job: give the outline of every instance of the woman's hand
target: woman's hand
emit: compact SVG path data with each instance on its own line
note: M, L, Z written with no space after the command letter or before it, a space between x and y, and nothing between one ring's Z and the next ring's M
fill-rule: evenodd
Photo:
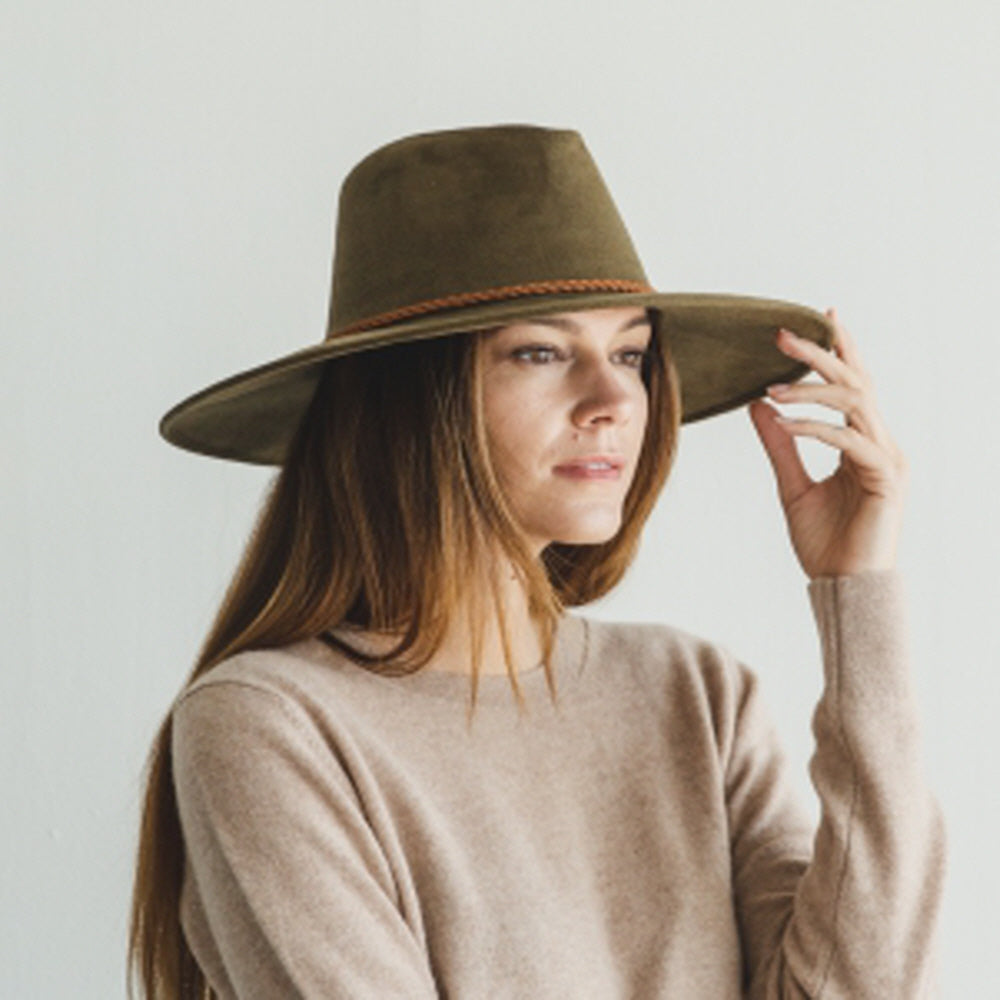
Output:
M768 395L779 403L817 403L845 413L846 426L811 420L784 418L762 399L749 405L752 421L773 466L794 549L808 577L847 575L867 570L894 567L908 472L906 459L887 431L877 410L872 381L862 366L855 344L831 307L826 313L835 327L834 352L785 331L778 332L777 347L791 357L804 362L825 379L826 383L797 383L787 387L769 386ZM812 481L803 466L793 437L806 434L841 450L840 463L833 474L820 482Z

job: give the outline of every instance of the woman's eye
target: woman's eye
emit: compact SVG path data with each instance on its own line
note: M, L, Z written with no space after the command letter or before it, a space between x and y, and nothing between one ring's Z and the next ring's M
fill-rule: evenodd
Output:
M627 358L626 363L629 367L640 368L648 353L646 349L627 349L622 352L623 357Z
M542 345L533 345L516 349L512 352L512 356L518 359L530 361L534 363L547 363L558 358L558 353L555 348Z
M512 350L512 357L534 364L546 364L559 360L565 359L565 355L556 348L548 345L528 345ZM637 348L633 349L623 349L617 354L626 367L640 369L648 353L645 349Z

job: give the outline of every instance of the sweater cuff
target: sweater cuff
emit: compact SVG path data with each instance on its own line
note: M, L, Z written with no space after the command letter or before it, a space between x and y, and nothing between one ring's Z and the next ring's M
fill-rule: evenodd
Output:
M839 713L847 712L859 723L869 722L885 726L893 721L912 724L915 709L910 688L910 657L904 584L899 571L895 568L865 571L850 575L819 577L808 582L808 593L818 628L822 648L824 677L828 694L833 694Z

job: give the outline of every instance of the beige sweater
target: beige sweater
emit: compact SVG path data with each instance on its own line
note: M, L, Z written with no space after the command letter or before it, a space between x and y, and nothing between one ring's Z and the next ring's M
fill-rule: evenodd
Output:
M468 676L436 672L401 678L378 677L312 640L279 650L243 653L215 667L185 690L174 709L174 776L187 851L181 918L189 945L220 997L370 1000L623 1000L809 997L887 1000L930 996L932 941L942 888L945 843L941 816L922 773L915 706L910 688L902 581L894 570L812 580L807 587L822 642L824 689L814 717L816 748L809 770L822 807L815 831L794 798L787 767L751 671L724 648L671 626L605 623L569 613L561 622L555 653L561 706L553 709L540 667L521 675L530 710L520 718L506 676L484 677L472 730L467 728Z

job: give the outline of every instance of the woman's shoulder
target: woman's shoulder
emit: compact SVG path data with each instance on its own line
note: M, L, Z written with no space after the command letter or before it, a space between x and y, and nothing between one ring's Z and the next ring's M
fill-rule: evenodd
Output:
M719 691L741 686L753 675L725 644L694 631L666 622L642 622L606 620L585 616L588 638L588 660L602 670L612 666L629 673L647 683L664 684L672 688L694 686Z
M599 618L589 615L580 615L586 623L590 644L594 649L640 659L646 656L666 656L698 661L729 657L729 651L724 644L705 635L668 622L614 620Z
M660 732L682 733L692 741L703 739L705 746L714 745L721 755L730 746L740 713L757 686L757 676L722 643L677 625L660 622L607 621L590 618L588 622L589 646L588 664L592 684L611 702L627 703L634 712L652 713Z
M309 700L308 696L318 683L329 678L329 665L324 659L321 645L315 640L304 640L279 647L247 649L234 654L218 662L187 683L178 696L176 705L194 699L200 694L211 692L218 698L228 692L232 694L241 693L245 699L251 699L264 703L296 703L300 705Z

